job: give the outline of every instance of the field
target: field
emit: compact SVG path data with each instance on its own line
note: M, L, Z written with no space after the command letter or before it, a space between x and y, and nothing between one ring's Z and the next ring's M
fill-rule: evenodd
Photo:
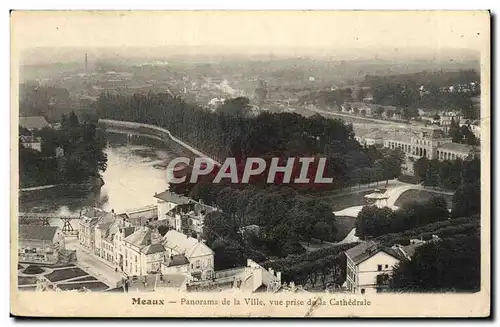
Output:
M81 269L76 267L72 268L69 268L65 269L55 270L49 274L45 276L49 281L53 282L57 282L72 278L83 276L87 276L87 273Z

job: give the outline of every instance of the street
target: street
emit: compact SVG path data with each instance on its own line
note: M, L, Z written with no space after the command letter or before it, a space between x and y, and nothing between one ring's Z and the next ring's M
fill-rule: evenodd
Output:
M84 248L79 244L78 239L73 237L71 238L66 238L66 248L69 250L77 250L77 260L76 265L89 273L106 284L111 287L116 287L118 281L122 280L122 274L118 272L115 272L114 268L109 265L102 259L90 253L90 251Z

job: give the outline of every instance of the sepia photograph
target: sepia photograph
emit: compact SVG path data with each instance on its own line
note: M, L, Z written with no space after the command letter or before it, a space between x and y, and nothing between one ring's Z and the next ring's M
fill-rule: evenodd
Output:
M11 11L11 313L16 316L73 317L485 317L490 316L490 13L486 11Z

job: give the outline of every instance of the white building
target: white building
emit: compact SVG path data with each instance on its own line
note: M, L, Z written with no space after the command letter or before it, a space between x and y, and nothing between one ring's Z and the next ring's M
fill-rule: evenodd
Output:
M368 241L360 244L344 252L347 258L346 277L346 287L349 292L360 294L370 294L375 293L384 288L394 268L400 261L406 259L393 249L379 247L374 241Z
M169 230L163 238L163 245L166 251L165 257L171 259L177 255L183 255L189 263L187 270L189 274L198 280L213 279L214 265L214 252L202 242L196 239L174 230ZM161 267L166 273L170 264L169 260L165 260L165 264Z
M420 131L420 133L395 131L394 134L388 135L384 142L384 147L392 149L400 148L407 157L417 159L422 157L426 157L429 159L437 158L437 148L443 144L452 143L452 138L447 136L441 129L425 128Z
M23 147L32 149L36 151L41 152L41 139L40 137L28 136L24 135L20 137L20 141Z
M159 272L161 263L164 261L165 249L162 244L161 236L156 232L147 227L143 227L136 230L135 232L123 239L123 254L124 261L123 272L130 276L143 276L152 273Z

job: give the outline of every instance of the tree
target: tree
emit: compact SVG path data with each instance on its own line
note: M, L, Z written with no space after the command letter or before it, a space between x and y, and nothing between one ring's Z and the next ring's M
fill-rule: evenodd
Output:
M390 208L386 207L382 208L378 208L377 206L366 206L358 213L356 223L356 235L360 237L377 236L384 234L389 232L392 219L393 219L394 213Z
M480 213L481 209L481 189L479 181L473 183L468 183L461 186L457 189L453 196L452 201L452 217L465 217L470 216L474 214Z
M234 116L239 117L243 117L247 116L250 112L250 100L245 97L236 97L238 98L233 98L225 100L224 104L221 105L217 110L217 112Z
M462 135L460 131L460 129L457 122L456 123L453 117L451 120L448 135L452 138L452 142L457 143L462 143Z
M382 117L382 113L383 114L385 110L383 106L377 106L375 110L375 115L376 113L377 117Z
M427 172L429 168L429 159L426 157L422 157L418 159L417 159L414 164L414 168L415 176L419 177L421 181L425 181L427 176Z
M313 226L313 236L317 239L318 239L322 242L326 240L329 240L332 236L332 226L326 223L327 222L322 222L320 221Z
M404 161L404 153L399 149L394 149L396 150L391 150L382 158L378 164L383 169L382 172L383 179L387 180L386 181L386 188L389 180L401 176L401 167Z
M457 291L479 291L481 281L480 274L480 258L481 256L479 235L475 235L459 235L436 242L428 243L417 248L411 261L402 261L394 270L389 284L392 291L434 292Z

